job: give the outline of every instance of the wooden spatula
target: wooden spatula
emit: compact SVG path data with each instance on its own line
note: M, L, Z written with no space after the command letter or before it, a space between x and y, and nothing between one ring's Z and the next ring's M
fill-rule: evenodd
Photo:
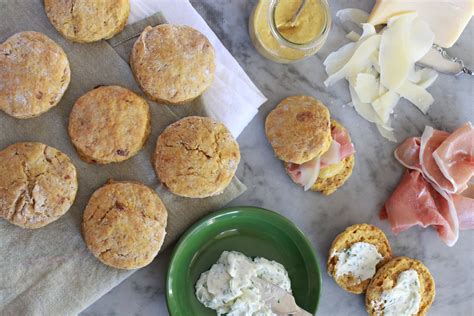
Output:
M271 283L266 281L259 278L252 278L253 283L259 290L266 305L270 307L273 312L278 315L293 316L308 316L312 315L298 306L295 301L294 297L289 293L283 289Z

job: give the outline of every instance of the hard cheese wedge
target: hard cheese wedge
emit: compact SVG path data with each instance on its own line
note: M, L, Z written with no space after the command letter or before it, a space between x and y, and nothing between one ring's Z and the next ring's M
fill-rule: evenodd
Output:
M368 22L374 25L385 24L390 17L398 14L412 11L416 11L419 17L429 24L430 28L435 34L435 44L447 48L452 46L457 40L467 25L471 17L474 13L474 0L377 0L370 15Z

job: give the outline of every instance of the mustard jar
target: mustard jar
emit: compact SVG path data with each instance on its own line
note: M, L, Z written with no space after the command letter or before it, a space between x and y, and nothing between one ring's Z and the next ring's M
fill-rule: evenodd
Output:
M297 61L313 55L320 50L325 42L330 30L331 24L331 16L327 0L259 0L254 8L249 21L249 32L253 43L258 52L265 57L273 61L281 63L289 63Z

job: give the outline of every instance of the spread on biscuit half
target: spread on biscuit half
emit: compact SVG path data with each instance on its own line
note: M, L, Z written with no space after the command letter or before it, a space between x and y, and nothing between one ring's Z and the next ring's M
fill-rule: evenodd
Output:
M355 224L347 228L335 238L330 249L327 264L327 272L333 277L335 281L342 289L355 294L365 293L370 281L374 276L377 270L385 264L391 258L392 254L391 248L387 238L381 229L369 224Z

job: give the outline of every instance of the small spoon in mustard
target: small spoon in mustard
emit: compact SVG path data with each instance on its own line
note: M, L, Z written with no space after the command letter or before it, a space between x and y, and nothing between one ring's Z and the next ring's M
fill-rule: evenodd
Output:
M296 23L296 22L301 14L302 11L307 2L307 0L302 0L299 7L298 8L295 12L291 19L284 22L277 26L278 29L286 29L295 27Z

